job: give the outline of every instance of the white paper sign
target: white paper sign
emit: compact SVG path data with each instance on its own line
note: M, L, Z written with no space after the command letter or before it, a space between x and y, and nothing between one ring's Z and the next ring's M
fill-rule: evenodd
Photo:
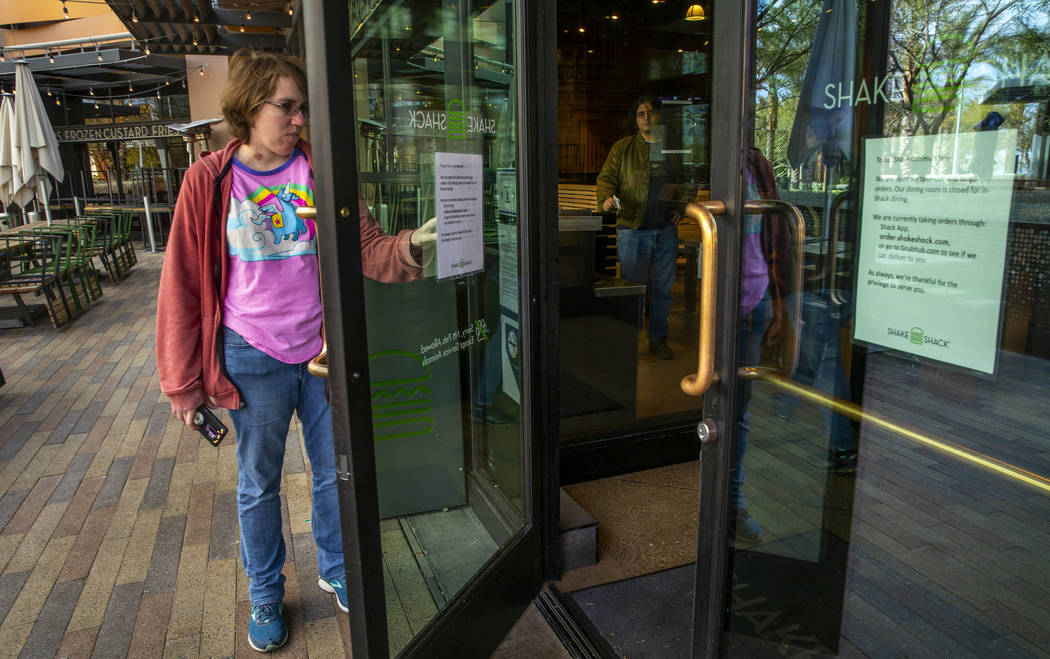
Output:
M1008 223L1014 177L1016 130L1005 130L945 135L869 139L866 143L857 284L855 339L988 373L994 372L997 347Z
M438 151L435 155L435 182L438 224L437 229L437 275L439 279L459 276L484 269L483 215L482 196L482 156L473 154L442 153Z

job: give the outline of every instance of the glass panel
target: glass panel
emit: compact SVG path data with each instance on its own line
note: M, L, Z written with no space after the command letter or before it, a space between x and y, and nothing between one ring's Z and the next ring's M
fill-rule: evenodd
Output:
M708 196L711 26L710 5L634 0L614 3L558 2L558 54L560 361L561 440L568 442L631 434L660 427L678 430L699 414L699 401L680 392L680 379L697 368L699 229L694 223L674 224L687 202ZM557 586L619 656L689 657L697 548L698 463L694 461L564 486L562 504L564 574ZM666 338L666 360L650 350L650 338ZM622 208L600 211L598 204L616 196ZM686 20L695 7L705 20ZM654 459L638 450L637 463Z
M766 373L741 387L729 506L735 518L727 644L730 655L1027 656L1045 653L1050 585L1050 468L1045 400L1050 389L1047 309L1050 274L1050 196L1047 192L1050 109L1047 4L1039 1L826 1L758 3L754 123L750 197L779 197L800 207L807 221L803 262L784 262L792 247L784 219L752 214L744 224L740 365L766 366ZM791 367L782 346L797 332L799 360L790 380L774 375ZM794 266L804 268L802 290L790 285Z
M697 360L697 290L699 229L694 223L676 224L687 202L707 196L709 152L708 144L710 20L686 20L685 5L639 0L619 3L558 3L559 263L561 305L561 438L570 441L610 429L652 428L654 420L673 424L698 413L697 400L681 393L678 382Z
M424 253L426 279L406 285L365 281L373 415L391 652L401 651L526 522L523 497L526 468L520 420L521 392L516 130L514 84L513 3L450 4L409 3L350 5L354 24L360 24L352 41L360 178L366 204L387 234L415 228L434 216L439 217L438 254Z

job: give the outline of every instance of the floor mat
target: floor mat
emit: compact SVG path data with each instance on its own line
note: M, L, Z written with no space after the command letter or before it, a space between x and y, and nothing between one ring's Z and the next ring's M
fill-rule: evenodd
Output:
M601 392L575 377L563 371L560 374L560 413L562 418L595 413L618 409L621 405Z
M693 587L695 563L655 573L574 592L572 597L602 636L620 657L657 657L670 659L689 656L692 633Z

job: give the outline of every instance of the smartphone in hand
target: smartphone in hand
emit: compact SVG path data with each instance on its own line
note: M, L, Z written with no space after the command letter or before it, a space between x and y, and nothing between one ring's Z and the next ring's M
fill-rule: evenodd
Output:
M212 445L217 447L228 432L226 426L205 406L200 406L195 412L193 420L198 426L198 430Z

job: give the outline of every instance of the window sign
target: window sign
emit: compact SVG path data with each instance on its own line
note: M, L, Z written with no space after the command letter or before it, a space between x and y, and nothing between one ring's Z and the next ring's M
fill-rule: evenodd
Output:
M437 192L437 262L439 279L461 276L484 268L483 249L482 156L474 154L442 153L435 153L435 188Z
M867 139L864 166L864 185L858 265L855 339L987 373L994 373L1009 215L1014 178L1016 130L990 131L945 135Z

